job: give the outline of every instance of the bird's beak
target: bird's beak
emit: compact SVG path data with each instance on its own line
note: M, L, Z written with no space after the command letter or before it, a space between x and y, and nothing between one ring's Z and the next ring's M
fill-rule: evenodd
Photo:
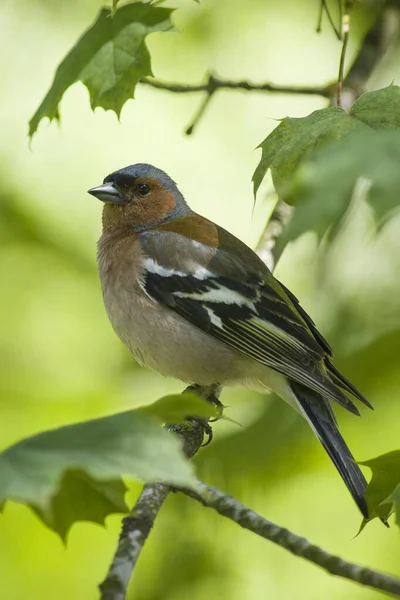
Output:
M122 203L124 199L122 193L115 187L113 183L109 182L88 190L88 193L105 203L109 203L117 205Z

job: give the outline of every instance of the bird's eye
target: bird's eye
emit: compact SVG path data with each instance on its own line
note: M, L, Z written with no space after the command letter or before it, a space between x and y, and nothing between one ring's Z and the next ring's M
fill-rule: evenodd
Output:
M146 196L150 191L150 187L146 184L142 183L144 184L139 184L136 189L138 194L143 197L144 196Z

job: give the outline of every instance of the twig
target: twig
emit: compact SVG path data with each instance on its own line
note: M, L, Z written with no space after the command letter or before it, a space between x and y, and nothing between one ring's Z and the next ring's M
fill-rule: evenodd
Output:
M170 490L168 485L161 483L145 485L130 514L123 519L123 524L117 547L106 577L99 587L101 593L100 600L124 600L126 596L128 585L142 550L156 518ZM181 437L183 442L183 450L187 457L191 458L199 449L203 443L204 429L201 424L195 421L190 422L180 425L168 426L168 429Z
M337 38L341 41L341 31L336 26L334 22L328 6L326 0L320 0L320 7L318 16L316 32L319 33L322 31L322 22L324 11L328 18L330 24ZM341 0L338 0L339 6L339 11L341 8Z
M381 9L377 13L375 22L366 37L358 55L346 78L344 80L344 69L349 33L349 11L353 3L352 0L346 0L344 12L342 9L342 0L338 0L339 14L341 25L341 33L335 28L326 0L321 0L318 26L324 10L338 38L343 40L340 62L338 81L334 82L322 87L292 86L279 86L268 82L256 83L245 80L229 80L210 74L202 84L183 84L161 81L157 79L149 78L142 79L140 83L157 89L179 94L188 94L200 92L205 92L206 96L190 126L186 128L186 133L190 135L204 113L212 97L217 90L225 90L320 96L326 98L340 106L344 105L343 94L344 89L351 92L351 99L345 103L350 104L364 91L366 82L381 57L396 34L390 31L386 18L390 12L391 22L393 22L393 12L399 12L400 0L383 0Z
M342 101L341 97L344 77L344 68L349 36L350 28L350 12L353 4L352 0L346 0L345 3L344 12L342 18L341 28L343 41L342 45L342 49L340 58L336 101L337 99L337 106L341 108L342 106Z
M199 495L188 492L183 492L197 500L205 506L214 509L220 514L232 520L244 528L276 544L295 555L305 559L322 568L330 574L344 578L368 587L400 597L400 579L347 561L326 551L311 543L307 539L297 535L288 530L273 523L262 517L242 504L232 497L225 494L215 488L198 482Z
M185 134L190 135L193 133L196 126L200 120L204 113L210 101L212 96L217 88L216 83L217 81L211 73L208 78L207 87L207 94L204 99L203 103L200 106L191 124L187 128Z
M215 91L221 89L226 89L248 91L254 91L285 94L316 95L330 98L330 91L329 87L311 87L303 86L299 87L293 86L277 86L270 83L255 83L244 80L237 81L220 78L210 74L205 83L197 84L181 84L165 82L156 79L144 78L139 83L158 89L168 91L174 93L186 93L205 92L209 94L209 90Z
M322 29L322 23L324 8L324 4L325 4L324 0L321 0L320 2L320 6L318 15L316 31L317 33L321 33Z
M310 87L276 86L269 83L253 83L245 80L235 81L219 78L210 73L204 84L187 85L164 82L158 80L146 78L142 79L140 83L154 88L171 92L184 94L188 93L205 92L206 95L190 125L186 129L186 134L191 135L204 113L212 97L216 91L221 89L230 90L252 91L273 93L290 94L315 95L322 96L327 98L331 98L331 88L325 87L318 88Z

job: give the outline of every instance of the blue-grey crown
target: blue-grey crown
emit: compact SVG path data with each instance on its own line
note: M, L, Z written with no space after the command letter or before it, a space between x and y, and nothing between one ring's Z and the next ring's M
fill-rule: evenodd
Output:
M133 184L136 178L141 177L149 177L159 182L165 190L181 195L174 181L163 171L149 164L143 163L139 163L137 164L128 166L118 170L110 174L104 179L104 183L110 182L114 182L117 184L122 184L129 185Z

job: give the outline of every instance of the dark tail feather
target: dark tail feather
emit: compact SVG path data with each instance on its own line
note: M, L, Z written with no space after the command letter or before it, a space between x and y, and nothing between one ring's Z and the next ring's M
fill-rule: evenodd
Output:
M340 433L336 424L332 409L328 403L317 393L295 382L291 382L292 389L295 394L302 412L338 470L341 476L364 517L369 518L367 505L364 496L367 485L367 483L362 473Z
M373 407L370 403L357 389L329 360L325 360L326 367L327 367L331 378L333 382L346 392L351 394L362 402L371 409L373 410Z

